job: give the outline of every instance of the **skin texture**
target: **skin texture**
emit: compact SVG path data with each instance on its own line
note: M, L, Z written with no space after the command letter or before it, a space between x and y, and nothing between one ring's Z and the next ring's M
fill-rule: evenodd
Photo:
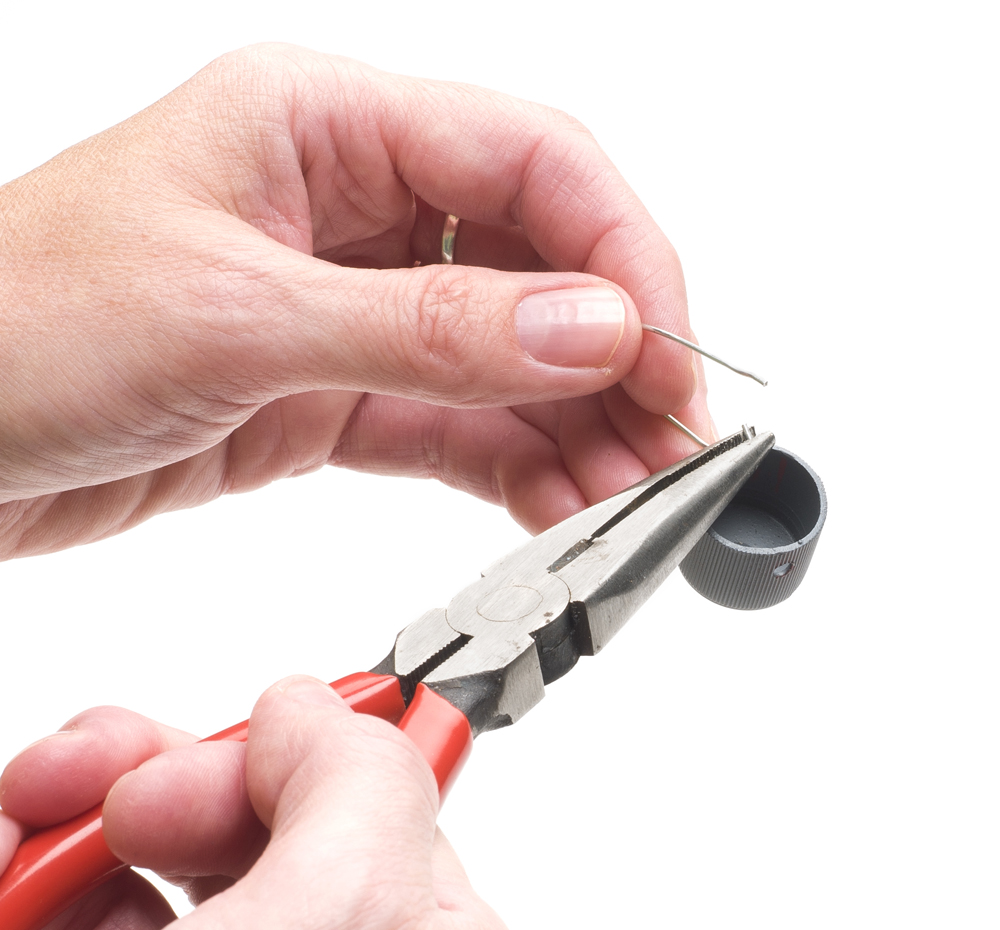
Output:
M67 809L85 808L108 781L115 782L104 809L104 832L111 849L126 861L156 869L185 888L199 907L177 924L178 930L247 930L332 930L344 927L389 930L405 927L491 930L504 924L474 893L454 852L435 825L439 797L432 772L411 741L385 721L353 713L333 690L317 680L297 676L279 683L263 694L252 713L248 744L193 743L193 738L118 708L98 708L73 719L64 732L35 744L10 763L0 781L0 798L8 815L38 824L61 819ZM135 874L126 874L97 890L48 926L47 930L153 930L175 920L171 910L155 890ZM79 779L35 781L39 773L76 767L85 773ZM0 826L0 864L5 864L15 846ZM130 772L142 754L149 759Z
M641 319L690 337L682 273L670 244L584 127L560 112L479 89L392 76L355 63L287 47L266 46L225 56L150 108L0 189L0 538L0 558L37 554L111 535L162 511L195 505L330 463L389 474L429 476L501 505L536 532L695 450L693 444L657 415L674 412L702 435L712 431L691 351L640 331ZM543 365L527 355L516 338L516 306L533 291L611 284L628 313L619 346L602 369ZM454 266L437 265L445 211L461 215Z
M477 88L410 79L293 47L264 46L226 55L146 111L66 151L0 193L0 559L43 553L115 534L154 515L334 464L378 473L431 477L502 506L535 533L694 451L694 444L661 418L672 412L701 435L714 435L699 364L688 349L640 332L644 321L690 338L682 273L673 248L585 128L563 113ZM412 745L391 726L348 712L329 688L285 683L266 693L255 709L248 745L208 744L118 708L89 710L12 760L0 780L0 868L27 830L65 820L106 796L105 831L113 851L130 863L151 866L186 887L200 907L180 924L196 928L494 927L500 922L473 893L454 854L434 825L438 802L431 773ZM532 293L610 287L624 306L624 323L606 355L577 334L568 359L601 358L592 365L542 363L528 354L518 338L518 305ZM174 919L165 902L137 876L127 874L95 892L51 925L52 930L147 930ZM453 266L438 264L445 214L461 215Z

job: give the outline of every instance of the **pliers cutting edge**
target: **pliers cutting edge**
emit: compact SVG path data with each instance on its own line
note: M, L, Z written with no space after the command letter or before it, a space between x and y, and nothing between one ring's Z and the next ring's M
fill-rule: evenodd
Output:
M397 725L413 739L433 769L443 798L470 752L474 735L514 723L544 697L544 686L570 671L581 656L597 654L695 545L772 448L775 437L746 428L557 525L496 562L477 581L460 591L446 608L433 609L401 631L390 654L370 672L352 675L331 684L355 711L377 715ZM109 878L128 867L111 854L101 834L101 804L71 821L41 831L24 840L0 881L0 926L5 930L36 930ZM207 738L211 740L247 740L247 721Z

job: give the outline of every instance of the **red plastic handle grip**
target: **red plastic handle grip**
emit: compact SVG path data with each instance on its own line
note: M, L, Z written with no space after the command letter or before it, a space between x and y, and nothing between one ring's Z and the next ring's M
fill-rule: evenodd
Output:
M441 801L445 798L471 751L473 742L473 733L465 715L442 697L421 683L417 687L414 697L398 726L416 745L433 770L437 781Z
M101 828L102 803L75 818L32 835L21 844L0 880L0 929L5 930L38 930L85 895L128 867L112 854L104 840ZM356 712L378 716L394 724L400 722L406 710L396 676L356 673L331 684ZM243 741L247 740L248 720L208 737L206 741Z

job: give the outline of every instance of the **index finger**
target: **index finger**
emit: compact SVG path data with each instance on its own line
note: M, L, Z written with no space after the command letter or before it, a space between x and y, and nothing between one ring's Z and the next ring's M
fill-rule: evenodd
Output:
M623 287L633 299L644 321L691 339L681 262L669 241L594 138L580 122L557 110L468 86L401 78L406 107L387 106L383 135L401 179L422 198L440 210L485 224L521 227L540 257L554 269L596 274ZM663 340L646 339L633 372L621 383L642 407L656 413L674 412L692 400L698 382L692 351Z
M152 756L194 741L194 736L156 722L139 714L118 707L98 707L83 712L66 723L61 730L32 744L10 761L0 777L0 802L7 813L25 825L39 827L62 822L89 809L103 800L117 779Z
M225 120L227 150L239 142L253 150L261 172L260 189L232 191L230 181L222 186L228 207L244 215L254 200L252 222L270 229L274 218L258 217L261 209L297 217L298 231L281 234L285 243L323 255L337 255L389 237L414 224L414 194L435 208L481 224L521 227L538 255L555 270L592 273L623 287L635 302L643 320L689 338L685 287L679 262L671 244L590 133L578 121L556 110L472 86L391 75L353 61L282 46L263 46L229 55L194 81L219 82L237 110L250 108L253 118L235 126ZM689 402L697 384L691 350L662 340L644 339L637 363L622 384L636 402L655 413L674 412ZM212 124L208 144L219 144ZM624 339L640 340L639 332L628 332Z

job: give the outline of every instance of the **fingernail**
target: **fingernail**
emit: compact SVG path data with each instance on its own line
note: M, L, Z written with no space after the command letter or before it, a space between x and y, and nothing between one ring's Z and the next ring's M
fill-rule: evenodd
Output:
M281 689L284 696L299 703L326 706L331 706L338 703L338 695L328 685L312 680L298 679L290 682Z
M527 296L518 304L516 320L518 337L523 348L532 358L546 364L564 367L602 367L609 362L622 338L625 319L625 306L617 292L608 287L583 287L537 292Z

